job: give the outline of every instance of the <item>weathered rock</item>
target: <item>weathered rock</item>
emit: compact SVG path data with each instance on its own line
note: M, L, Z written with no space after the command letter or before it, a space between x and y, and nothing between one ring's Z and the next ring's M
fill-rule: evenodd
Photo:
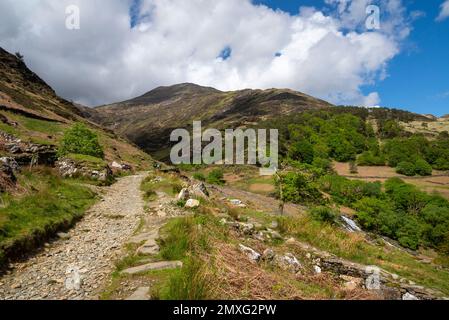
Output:
M108 165L104 165L100 168L89 168L89 166L84 163L81 163L69 158L61 158L55 164L58 169L60 175L65 178L72 177L80 176L95 180L104 182L108 181L111 177L113 173L111 169Z
M274 259L274 263L279 267L284 270L289 271L293 273L295 273L299 272L302 267L300 263L296 257L292 254L290 253L285 254L287 255L281 256L276 256Z
M121 272L123 274L127 274L132 275L150 271L162 270L173 269L182 268L183 264L179 261L165 261L161 262L156 262L143 265L127 269Z
M67 240L70 239L70 235L67 233L65 233L61 232L57 234L58 237L63 240Z
M402 296L402 300L407 301L413 301L420 300L420 299L413 295L407 292L408 293L406 293Z
M210 195L204 183L200 182L202 183L199 183L195 184L188 189L190 196L198 197L207 199L209 196Z
M254 262L258 262L261 258L261 254L260 254L253 249L240 244L239 247L240 251L247 255L247 256L250 260Z
M121 164L115 161L113 161L111 165L111 168L114 169L126 171L128 171L132 170L132 167L130 165L126 164Z
M155 239L151 238L147 240L144 245L140 247L137 251L138 254L149 255L153 255L158 253L160 249L160 248Z
M130 296L125 300L132 301L143 301L150 300L149 292L150 288L148 287L140 287Z
M340 278L345 281L344 286L343 286L345 290L352 291L362 287L363 281L364 283L363 279L359 278L352 277L344 275L340 275Z
M351 232L360 232L362 231L360 227L358 226L356 222L349 218L345 216L341 216L341 219L343 223L344 228L348 231Z
M194 199L190 199L186 202L185 207L188 208L196 208L200 206L200 204L199 200Z
M184 190L183 188L179 194L178 193L177 200L181 200L186 201L190 198L190 194L188 189L186 188L184 188Z

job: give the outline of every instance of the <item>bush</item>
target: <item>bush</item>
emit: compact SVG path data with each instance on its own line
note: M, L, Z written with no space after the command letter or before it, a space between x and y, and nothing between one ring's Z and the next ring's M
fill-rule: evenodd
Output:
M68 154L78 154L90 156L99 158L104 159L104 154L103 149L99 142L97 134L92 131L83 124L81 123L76 123L73 127L66 131L63 138L60 146L58 152L60 156L64 156Z
M208 183L213 184L220 185L224 185L224 175L223 170L219 169L214 169L214 170L210 172L206 180Z
M385 160L384 156L376 156L371 152L368 151L363 153L358 157L357 162L359 166L384 166L385 164Z
M311 217L315 220L321 222L332 224L334 224L337 219L338 215L331 209L327 207L323 206L319 206L321 207L316 207L311 210L310 213Z
M295 173L291 172L284 175L282 179L283 200L288 202L297 203L302 203L307 202L318 203L322 202L322 196L320 192L315 185L315 184L309 177L304 174L300 173ZM277 182L278 187L279 189L279 182Z
M195 173L193 176L194 179L204 182L206 181L206 178L204 174L202 173Z
M415 173L421 176L431 176L433 171L432 166L426 161L422 159L418 159L415 164Z
M396 168L396 172L399 174L402 174L408 176L415 176L416 171L415 166L413 163L404 161L398 164Z

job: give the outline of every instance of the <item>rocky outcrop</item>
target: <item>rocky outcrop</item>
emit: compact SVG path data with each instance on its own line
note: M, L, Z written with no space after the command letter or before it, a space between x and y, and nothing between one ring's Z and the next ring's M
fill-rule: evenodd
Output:
M328 272L336 275L340 277L350 277L351 280L346 282L345 286L354 286L354 283L368 290L375 291L382 297L388 300L400 300L408 297L413 296L420 300L433 300L443 298L443 294L438 291L420 286L406 279L375 266L368 266L355 263L339 258L328 253L321 251L306 244L295 241L295 245L299 246L303 251L307 252L310 259L314 265L319 267L324 272Z
M60 175L65 178L70 177L83 177L104 182L108 181L112 176L112 171L108 165L103 166L100 168L92 168L85 164L86 163L81 163L69 158L61 158L56 162L56 166L58 170Z
M0 141L2 142L3 148L6 153L10 154L10 157L14 158L17 163L22 166L31 165L54 165L57 159L57 150L56 146L50 145L44 145L25 142L18 138L12 135L2 131L0 131Z

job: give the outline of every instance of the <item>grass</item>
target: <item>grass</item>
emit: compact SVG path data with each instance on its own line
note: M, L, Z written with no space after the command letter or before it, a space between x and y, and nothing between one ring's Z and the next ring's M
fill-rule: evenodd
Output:
M32 171L25 171L19 177L19 182L27 192L20 197L2 196L5 207L0 209L0 255L4 257L11 255L20 255L36 247L62 229L66 229L83 216L85 210L95 202L95 195L89 188L79 185L73 180L63 180L56 176L51 170L40 168Z
M150 175L146 177L143 181L141 185L141 189L144 193L147 200L152 201L156 200L156 190L163 192L171 196L177 196L182 189L182 185L181 181L177 178L170 175L161 175L162 180L158 181L155 176L150 174Z
M107 162L100 158L95 157L87 155L75 154L68 154L66 157L75 161L82 163L84 163L92 167L96 168L101 169L107 166Z

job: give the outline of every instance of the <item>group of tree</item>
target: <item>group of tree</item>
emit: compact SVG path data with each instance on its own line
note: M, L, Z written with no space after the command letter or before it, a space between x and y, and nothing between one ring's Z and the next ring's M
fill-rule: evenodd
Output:
M352 180L337 176L326 176L320 179L320 189L330 194L336 202L353 208L356 212L356 218L364 229L373 232L395 239L403 246L415 250L421 246L431 247L449 254L449 201L436 194L428 194L409 184L397 178L393 178L385 182L384 186L379 182L372 183Z

